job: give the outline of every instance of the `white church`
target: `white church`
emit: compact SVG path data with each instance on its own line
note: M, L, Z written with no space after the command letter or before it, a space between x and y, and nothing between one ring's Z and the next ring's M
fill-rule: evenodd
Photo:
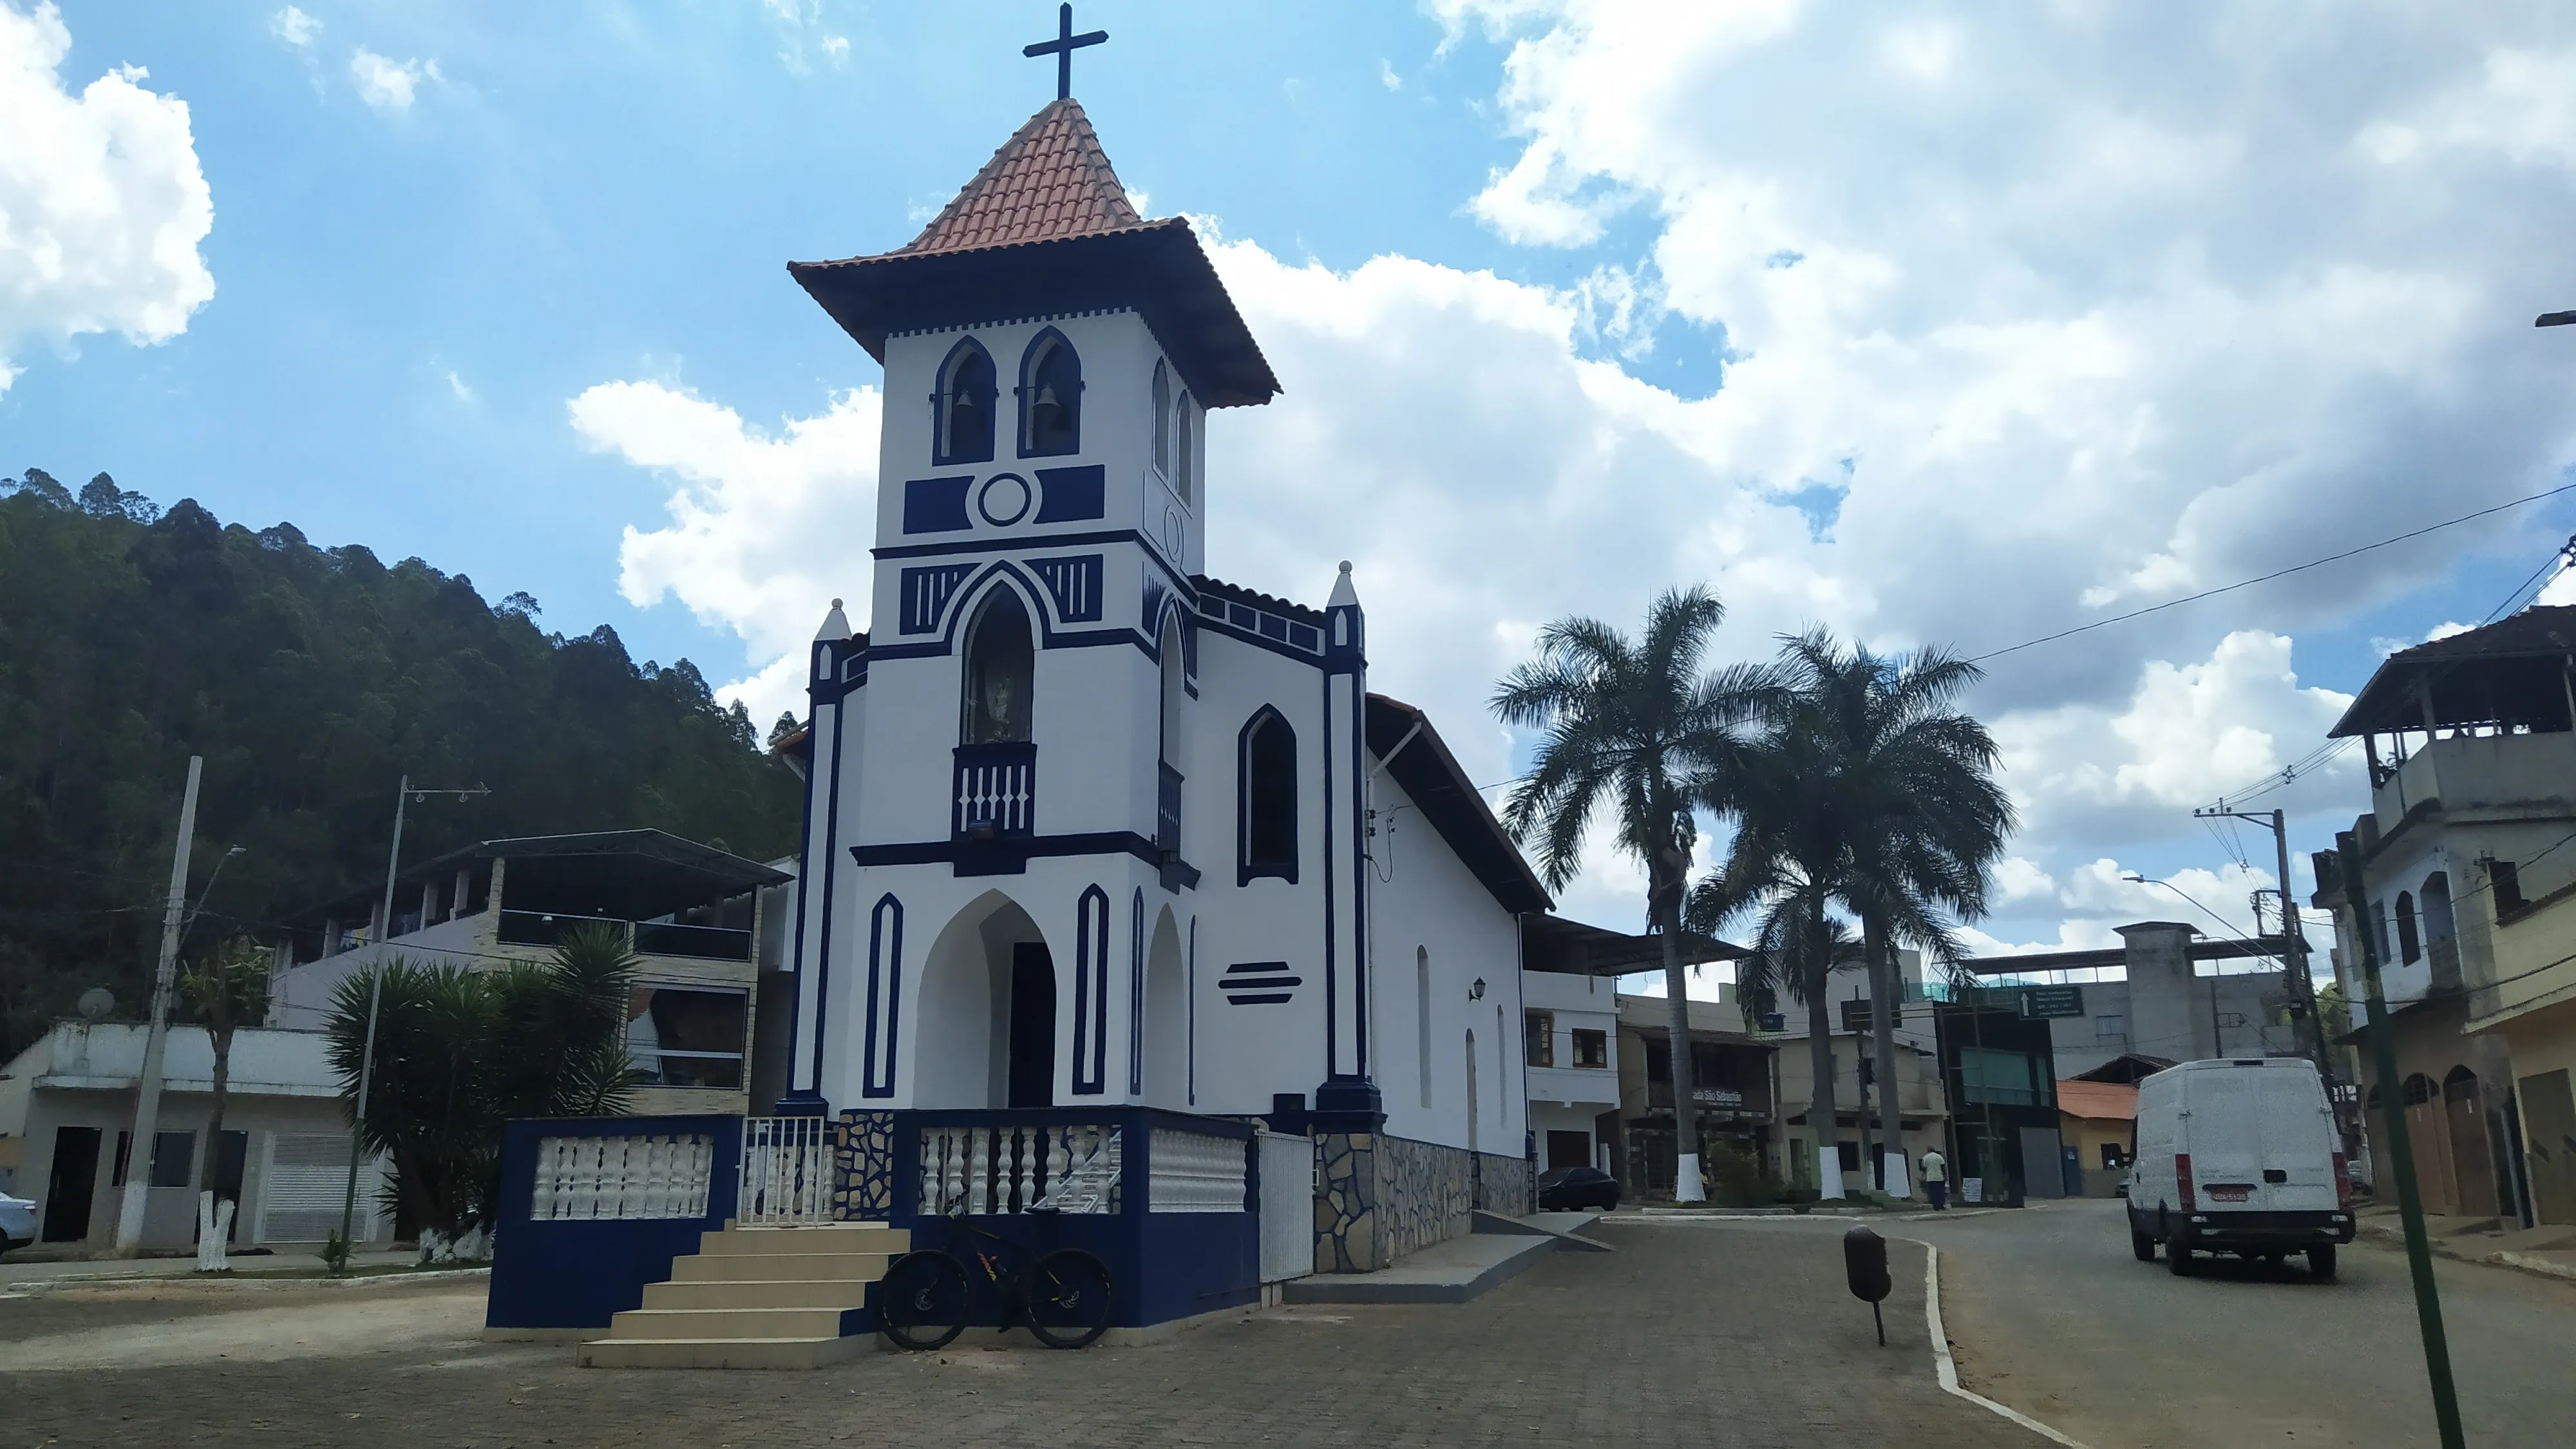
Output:
M803 288L885 369L880 485L865 633L836 601L811 647L808 802L794 935L796 1045L781 1114L833 1118L852 1157L851 1216L880 1217L903 1201L886 1185L900 1114L1146 1107L1312 1135L1320 1146L1317 1268L1361 1271L1465 1229L1470 1205L1528 1211L1530 1178L1520 982L1522 917L1547 910L1547 896L1422 711L1369 691L1366 615L1347 563L1318 608L1221 582L1207 571L1206 520L1228 486L1207 468L1210 422L1222 409L1263 405L1281 388L1186 220L1139 217L1077 101L1062 97L1031 118L908 246L880 255L790 266Z

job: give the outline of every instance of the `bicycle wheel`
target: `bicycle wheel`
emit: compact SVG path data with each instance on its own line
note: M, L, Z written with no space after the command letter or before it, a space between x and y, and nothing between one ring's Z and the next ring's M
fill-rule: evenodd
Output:
M1099 1338L1109 1325L1115 1289L1108 1267L1096 1255L1077 1249L1062 1249L1040 1256L1022 1282L1022 1300L1032 1333L1050 1347L1068 1349L1084 1347Z
M913 1350L931 1350L945 1346L963 1332L968 1312L968 1281L964 1267L954 1256L938 1250L915 1250L893 1261L877 1285L876 1301L883 1333L897 1346Z

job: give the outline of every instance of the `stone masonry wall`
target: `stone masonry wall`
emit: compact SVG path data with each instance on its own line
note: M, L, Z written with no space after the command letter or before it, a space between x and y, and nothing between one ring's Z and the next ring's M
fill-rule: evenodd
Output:
M1532 1175L1529 1162L1380 1134L1320 1135L1318 1191L1315 1207L1316 1271L1327 1273L1360 1273L1387 1267L1403 1256L1470 1231L1475 1207L1516 1216L1530 1211Z
M854 1109L841 1112L831 1128L834 1152L835 1180L832 1203L834 1218L841 1221L887 1221L892 1207L894 1113Z

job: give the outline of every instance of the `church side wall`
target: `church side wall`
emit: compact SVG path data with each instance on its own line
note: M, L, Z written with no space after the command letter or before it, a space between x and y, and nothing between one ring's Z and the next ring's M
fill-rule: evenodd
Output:
M1372 992L1372 1066L1386 1103L1388 1134L1514 1159L1524 1157L1527 1111L1522 1034L1518 923L1462 864L1390 775L1380 772L1373 791L1379 824L1371 907L1377 969ZM1475 1102L1470 1142L1468 1034L1473 1033ZM1424 1031L1422 971L1427 962L1430 1016ZM1481 998L1470 998L1478 979L1486 983ZM1423 1045L1429 1045L1426 1103Z
M1311 1094L1325 1076L1325 762L1320 669L1208 629L1199 634L1200 669L1184 795L1183 856L1204 873L1195 892L1185 894L1195 911L1196 1090L1190 1109L1220 1115L1268 1114L1275 1093ZM1295 732L1298 774L1298 874L1295 882L1267 876L1239 882L1237 740L1243 728L1264 705L1278 710ZM1263 962L1283 963L1284 970L1235 969L1235 977L1293 975L1295 986L1227 991L1228 968L1255 968ZM1337 886L1346 911L1350 886L1346 867ZM1347 826L1337 833L1347 851Z

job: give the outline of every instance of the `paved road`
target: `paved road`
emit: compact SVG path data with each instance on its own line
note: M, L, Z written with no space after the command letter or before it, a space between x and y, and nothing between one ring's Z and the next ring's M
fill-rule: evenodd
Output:
M1944 1321L1967 1386L2034 1416L2096 1449L2241 1449L2248 1445L2409 1446L2436 1444L2407 1265L2401 1253L2360 1243L2344 1249L2335 1282L2312 1282L2297 1258L2278 1270L2203 1256L2198 1277L2174 1279L2163 1261L2141 1264L2131 1256L2121 1203L2086 1201L1949 1220L1922 1217L1887 1227L1941 1245ZM2436 1260L2467 1439L2473 1447L2576 1443L2576 1286L2485 1266Z
M1774 1446L1817 1443L1936 1449L2046 1449L2034 1436L1936 1387L1923 1320L1921 1249L1898 1243L1885 1349L1845 1290L1834 1232L1759 1225L1601 1225L1616 1254L1556 1252L1473 1304L1275 1309L1195 1329L1157 1345L1070 1353L989 1350L981 1332L934 1356L879 1353L812 1374L574 1369L570 1349L475 1342L480 1298L453 1282L376 1290L269 1289L145 1306L146 1284L0 1304L0 1449L53 1445L581 1445L910 1444L1094 1446L1429 1445ZM352 1293L389 1301L367 1319ZM304 1299L329 1322L299 1321Z

